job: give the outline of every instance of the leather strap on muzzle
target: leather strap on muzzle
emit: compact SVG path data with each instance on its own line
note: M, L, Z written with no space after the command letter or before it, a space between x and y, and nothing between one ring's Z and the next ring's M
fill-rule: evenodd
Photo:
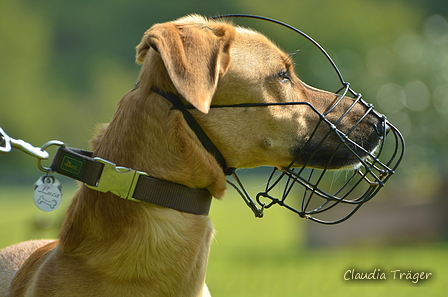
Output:
M231 175L236 169L232 167L228 167L226 162L223 156L218 149L213 143L197 122L191 114L187 109L185 104L181 100L179 97L172 93L166 93L155 87L152 87L152 90L166 99L171 102L173 106L172 109L179 110L181 111L187 123L196 135L204 147L210 154L214 156L217 161L220 165L226 175Z

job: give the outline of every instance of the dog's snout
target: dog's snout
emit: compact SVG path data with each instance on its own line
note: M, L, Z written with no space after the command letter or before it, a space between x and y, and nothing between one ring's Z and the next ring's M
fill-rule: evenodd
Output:
M375 131L379 136L383 136L387 135L387 134L391 129L390 125L388 124L387 120L383 119L380 119L374 126Z

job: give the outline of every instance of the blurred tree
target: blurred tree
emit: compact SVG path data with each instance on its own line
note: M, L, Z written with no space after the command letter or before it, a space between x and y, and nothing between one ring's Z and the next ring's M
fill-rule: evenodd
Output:
M448 2L445 0L404 0L404 3L410 3L417 6L427 14L429 15L436 14L440 14L446 17L448 17Z
M50 93L51 85L46 79L51 62L51 54L49 50L51 41L50 26L42 16L33 12L20 2L1 0L0 5L0 114L0 125L10 134L18 138L25 137L31 141L39 140L37 126L46 127L52 126L49 116L52 112L51 103L48 99ZM12 166L12 162L18 162L16 158L11 159L1 156L0 164L7 163Z

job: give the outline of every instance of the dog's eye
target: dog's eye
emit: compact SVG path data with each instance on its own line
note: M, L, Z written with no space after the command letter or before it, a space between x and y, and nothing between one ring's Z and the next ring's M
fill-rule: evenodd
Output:
M280 71L277 75L277 78L282 82L290 81L291 78L289 72L285 70Z

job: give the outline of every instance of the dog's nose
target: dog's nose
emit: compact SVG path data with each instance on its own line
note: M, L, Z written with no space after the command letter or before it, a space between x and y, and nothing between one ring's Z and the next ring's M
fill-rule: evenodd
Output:
M379 136L383 136L388 134L388 133L391 129L387 121L388 120L382 119L378 121L378 122L375 126L375 131Z

